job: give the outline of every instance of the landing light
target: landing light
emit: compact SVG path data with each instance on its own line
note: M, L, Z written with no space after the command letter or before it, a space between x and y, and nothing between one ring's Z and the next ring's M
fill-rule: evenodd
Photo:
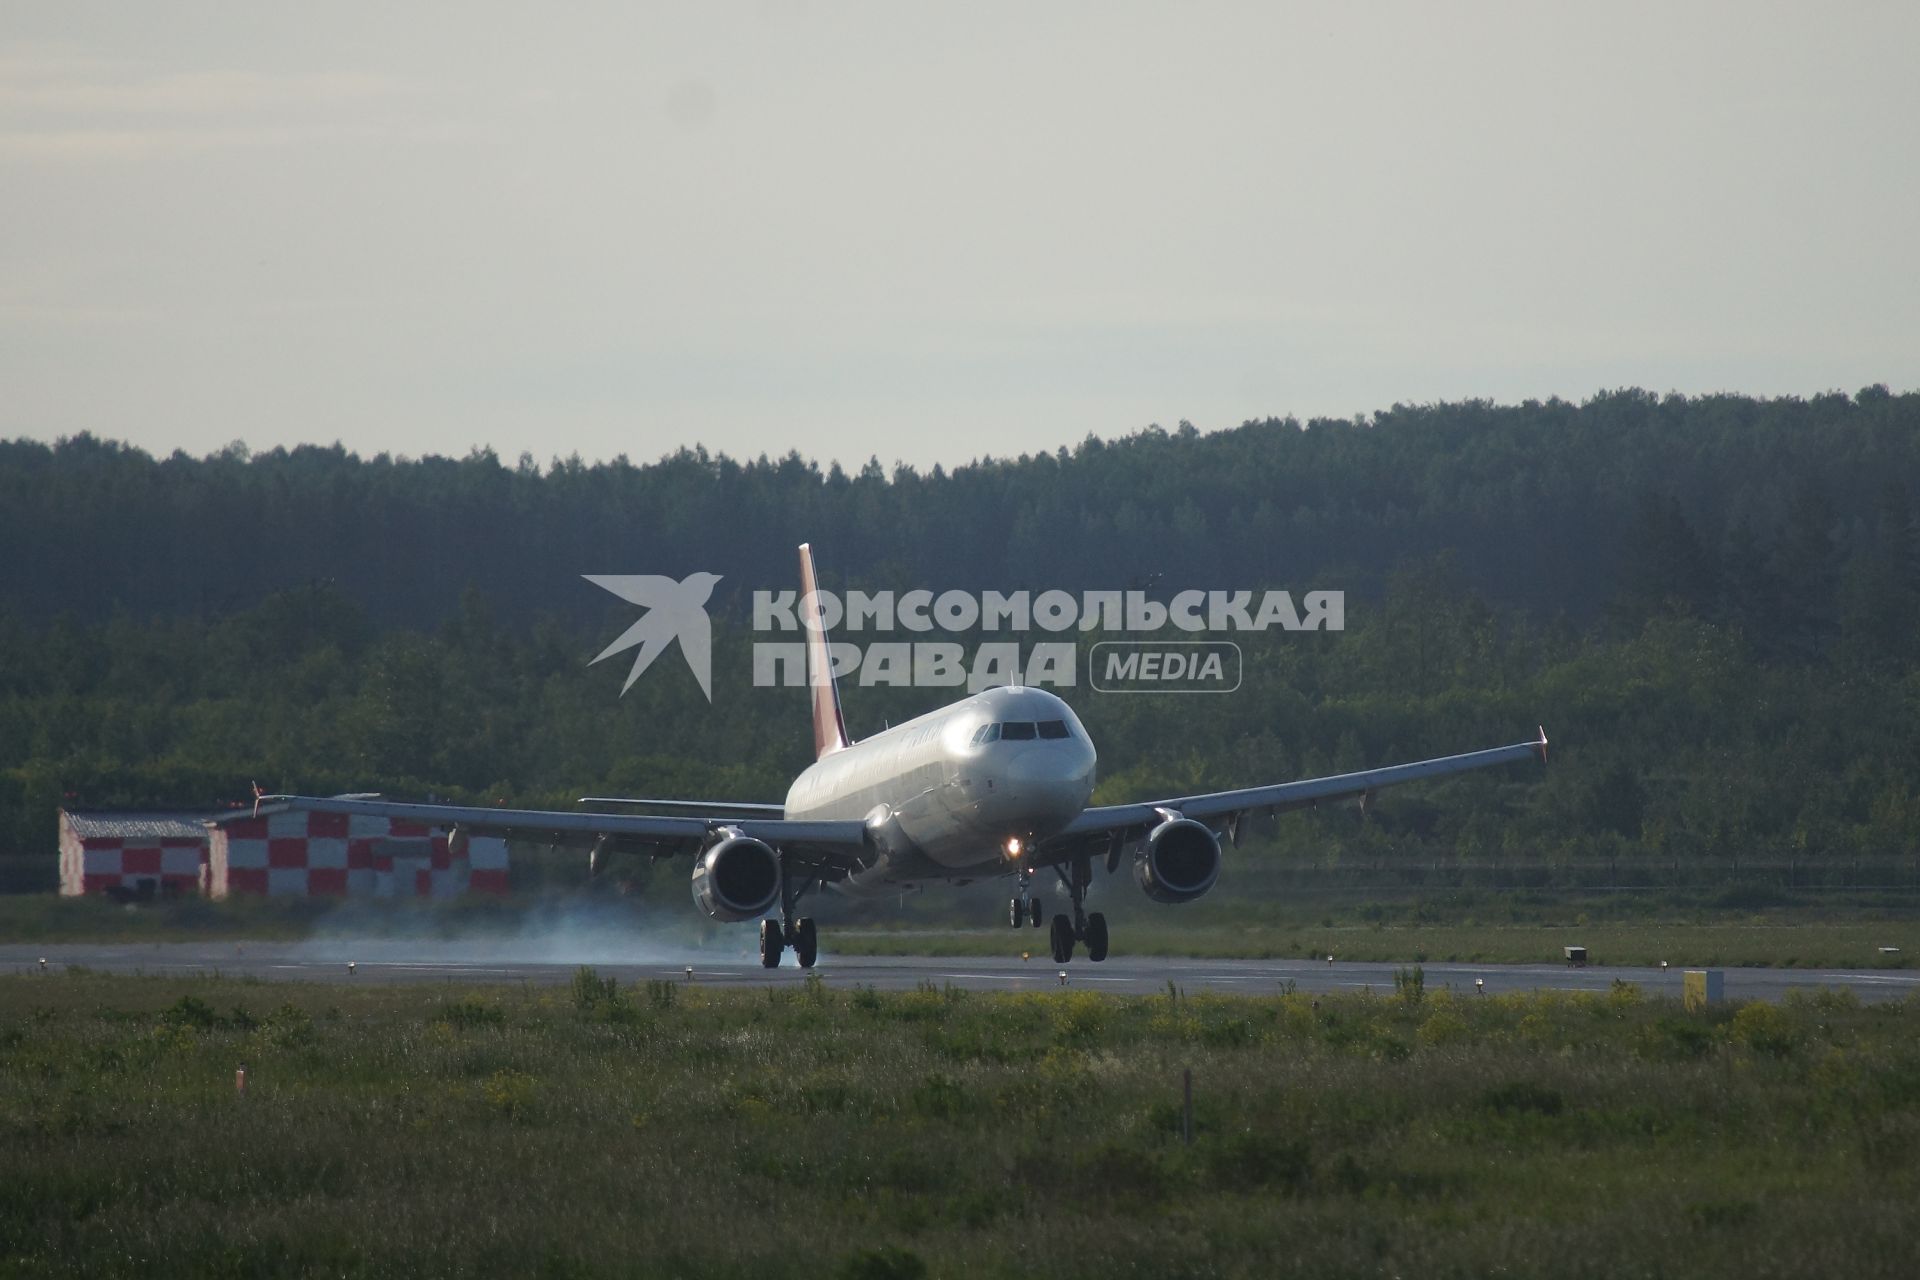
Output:
M1006 841L1005 848L1008 857L1013 858L1020 856L1023 850L1023 843L1019 837L1011 837Z

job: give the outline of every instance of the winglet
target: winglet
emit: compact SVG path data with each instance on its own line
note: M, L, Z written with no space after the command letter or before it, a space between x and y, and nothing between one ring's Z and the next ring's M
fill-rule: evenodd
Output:
M821 759L850 745L832 668L830 643L818 604L817 581L810 544L803 544L798 547L801 586L800 607L801 624L806 633L807 680L810 690L816 759Z
M1543 764L1547 762L1548 750L1548 740L1543 726L1537 726L1538 738L1533 745Z

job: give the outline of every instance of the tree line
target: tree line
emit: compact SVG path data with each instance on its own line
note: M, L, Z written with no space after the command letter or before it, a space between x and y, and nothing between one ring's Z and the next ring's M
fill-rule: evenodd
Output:
M925 473L677 453L653 464L373 458L327 448L158 459L99 439L0 442L0 852L50 859L56 806L206 806L245 796L247 785L564 804L585 792L774 799L808 755L802 691L752 688L747 590L791 586L794 543L814 541L831 586L1172 591L1189 588L1345 588L1347 631L1244 635L1246 680L1233 697L1142 697L1066 691L1102 749L1102 801L1266 781L1520 740L1544 722L1557 743L1552 763L1383 795L1364 823L1333 813L1283 819L1246 856L1323 863L1397 858L1542 866L1610 859L1735 868L1758 861L1902 860L1920 845L1914 640L1920 605L1920 524L1914 509L1920 396L1875 389L1803 400L1609 393L1585 402L1397 407L1365 421L1261 422L1206 436L1185 428ZM712 708L672 653L620 697L625 661L586 664L634 615L578 573L720 571ZM851 687L846 699L856 734L935 706L952 691Z

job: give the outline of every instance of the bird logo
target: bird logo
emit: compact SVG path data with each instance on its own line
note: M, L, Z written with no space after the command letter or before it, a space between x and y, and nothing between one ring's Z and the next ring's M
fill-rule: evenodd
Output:
M581 575L588 581L648 611L588 664L592 666L615 654L638 645L638 651L621 692L622 696L651 664L676 639L694 677L711 704L711 624L705 607L721 575L698 571L681 580L659 575Z

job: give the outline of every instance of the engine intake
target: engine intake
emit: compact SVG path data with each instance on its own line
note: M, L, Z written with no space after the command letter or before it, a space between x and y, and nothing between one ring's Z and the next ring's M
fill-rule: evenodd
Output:
M1198 898L1215 886L1221 866L1221 849L1216 833L1198 821L1179 817L1169 819L1151 831L1134 859L1134 877L1148 897L1160 903L1184 903Z
M780 867L777 853L764 841L736 833L714 843L697 858L692 871L691 885L693 900L707 915L726 922L737 922L757 918L771 910L780 898Z

